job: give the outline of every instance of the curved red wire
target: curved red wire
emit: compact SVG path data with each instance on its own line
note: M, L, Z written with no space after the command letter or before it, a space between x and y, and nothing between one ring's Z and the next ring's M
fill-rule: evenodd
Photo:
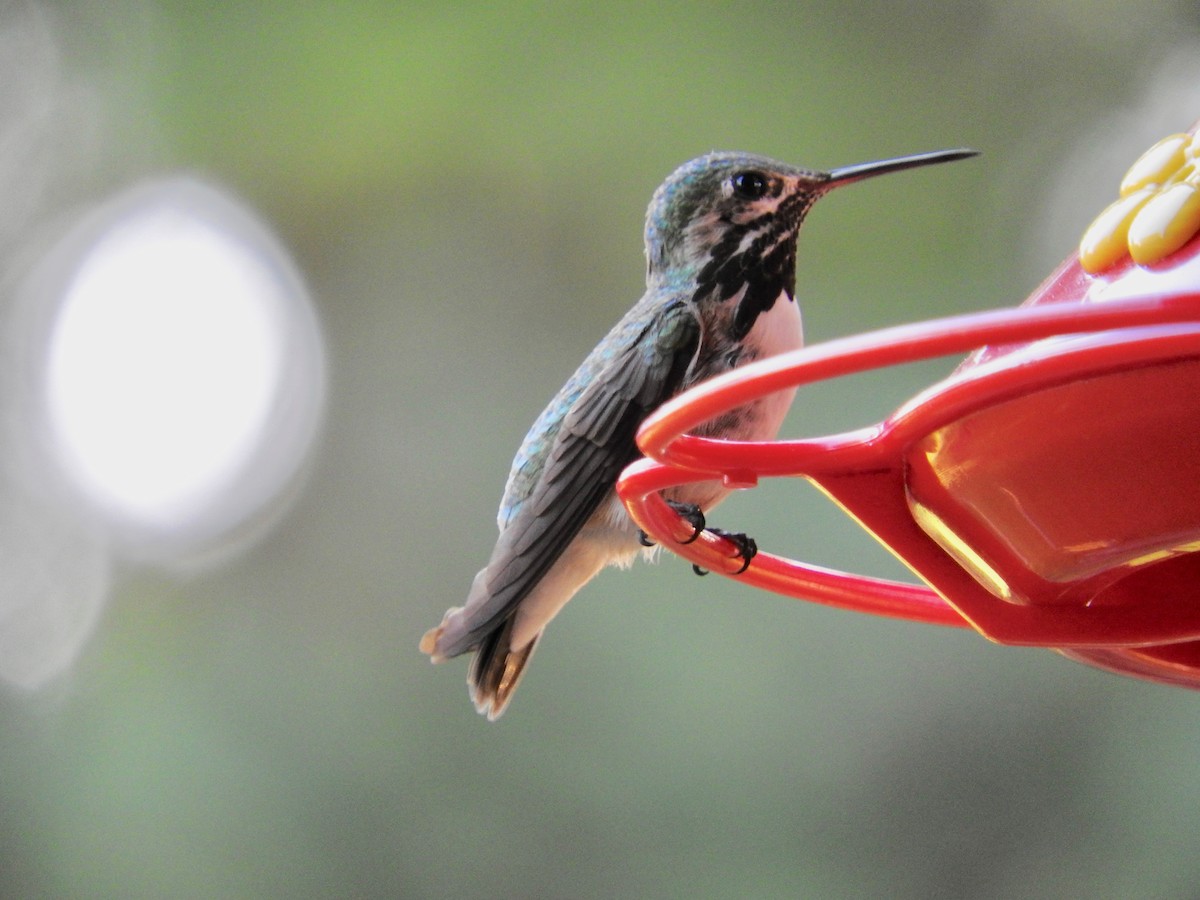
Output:
M875 457L892 421L852 432L809 439L765 442L742 442L700 438L687 434L705 422L743 404L781 390L877 368L962 353L986 346L1020 344L1052 337L1200 320L1200 292L1145 296L1099 303L1052 303L962 315L900 326L833 341L756 362L706 382L664 404L644 422L638 434L638 445L646 457L626 468L616 488L634 520L653 538L697 565L732 576L743 566L734 544L707 532L691 544L678 543L693 531L660 497L661 491L695 481L717 479L732 487L753 487L761 477L851 474ZM965 626L964 618L931 588L824 569L762 551L737 579L775 593L860 611L944 625Z

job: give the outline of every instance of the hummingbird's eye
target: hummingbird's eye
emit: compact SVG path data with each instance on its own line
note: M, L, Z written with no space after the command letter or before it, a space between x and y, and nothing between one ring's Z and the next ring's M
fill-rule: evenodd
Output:
M738 197L748 200L757 200L764 196L767 191L768 183L766 176L756 171L743 171L733 175L730 182L734 192Z

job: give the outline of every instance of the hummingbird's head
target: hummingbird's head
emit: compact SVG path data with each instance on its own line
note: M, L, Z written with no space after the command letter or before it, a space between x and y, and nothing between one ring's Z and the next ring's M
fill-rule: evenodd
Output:
M654 194L647 215L645 238L649 278L694 280L703 271L720 276L719 281L735 281L744 271L770 268L790 291L794 287L795 235L808 208L820 196L830 178L829 173L800 169L757 155L719 151L693 160L675 170ZM736 292L740 283L727 285Z
M817 199L832 189L879 174L976 155L974 150L948 150L861 164L827 171L798 168L761 156L735 152L714 152L687 162L670 175L656 191L648 209L645 236L649 283L695 283L694 298L721 302L741 293L755 307L764 302L767 308L782 291L793 298L795 287L796 234L807 212Z

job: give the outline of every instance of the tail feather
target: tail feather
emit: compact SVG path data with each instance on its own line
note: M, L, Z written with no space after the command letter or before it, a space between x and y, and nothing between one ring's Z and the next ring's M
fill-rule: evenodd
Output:
M495 609L489 583L490 565L476 575L464 606L447 609L441 623L423 636L419 648L436 663L469 652L474 652L467 681L471 698L477 710L493 721L500 716L510 701L545 627L581 586L593 577L606 562L623 560L636 554L638 546L630 535L627 548L619 544L620 553L614 551L614 541L576 540L528 592L506 608Z
M420 642L420 650L430 656L432 662L439 663L463 653L474 652L467 679L470 696L477 710L493 721L500 716L508 704L541 636L541 630L521 648L513 649L513 637L517 616L512 613L488 631L483 631L477 624L471 628L470 599L467 606L449 608L439 625L425 633ZM472 591L472 598L477 593L485 572L481 572Z
M469 669L467 681L471 698L478 712L487 716L490 722L496 720L505 710L541 637L541 631L524 647L514 650L511 645L514 616L510 618L504 625L486 636L476 650Z

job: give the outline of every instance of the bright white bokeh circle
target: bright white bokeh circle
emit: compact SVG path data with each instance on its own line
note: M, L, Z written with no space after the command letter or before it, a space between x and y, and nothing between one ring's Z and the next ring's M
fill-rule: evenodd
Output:
M281 337L276 326L282 298L258 261L208 225L175 209L137 216L100 241L85 260L65 297L51 338L48 366L47 403L61 451L76 477L102 501L141 521L168 525L192 515L235 475L259 442L280 377Z
M50 441L66 479L110 528L117 542L138 556L162 557L199 552L255 517L288 487L306 456L315 433L324 395L324 372L320 338L309 300L289 260L266 230L236 202L217 189L186 178L139 189L108 206L79 229L60 256L70 274L45 302L55 304L46 332L44 383L45 418Z

